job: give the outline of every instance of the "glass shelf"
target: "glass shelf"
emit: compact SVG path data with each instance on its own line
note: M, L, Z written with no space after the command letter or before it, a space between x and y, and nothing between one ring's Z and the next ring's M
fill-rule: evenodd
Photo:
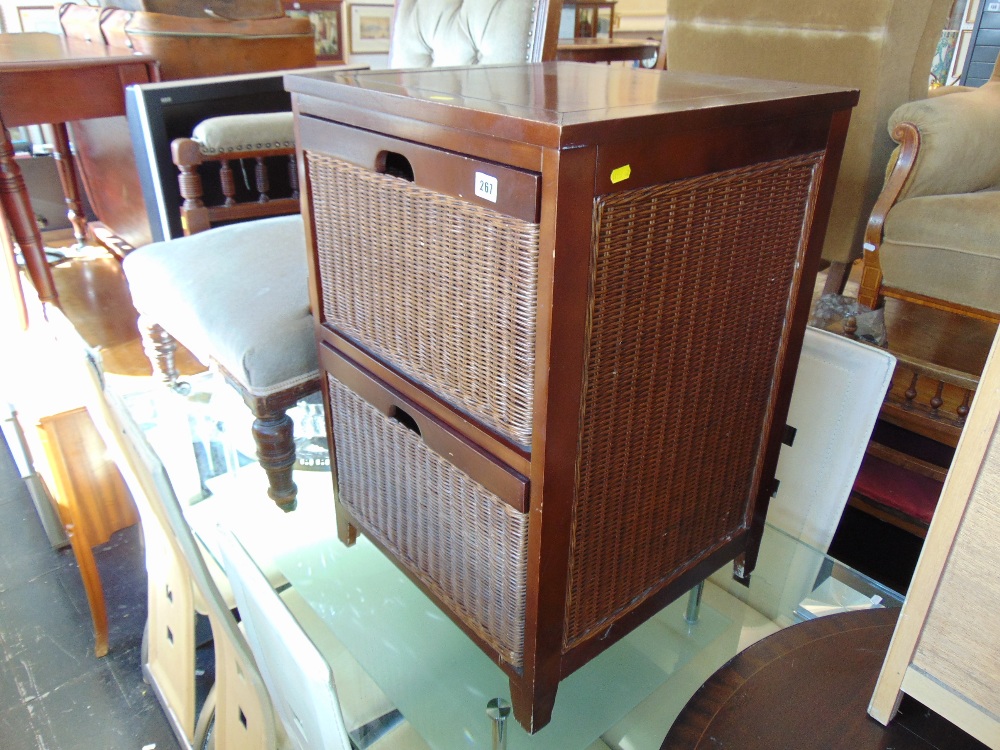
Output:
M165 464L179 498L190 503L186 512L192 527L214 555L219 525L233 530L253 556L273 562L322 622L337 637L431 747L444 748L491 748L491 727L485 711L490 698L510 699L507 676L386 557L364 538L350 549L337 540L331 474L310 461L312 470L297 470L299 509L286 515L267 498L265 475L253 459L249 414L239 397L217 378L209 374L192 378L192 391L187 397L150 386L148 379L109 378L109 386L119 392ZM805 619L851 609L901 606L903 597L770 525L763 538L759 561L748 588L732 580L730 564L707 579L697 622L686 621L687 597L682 597L559 684L552 722L532 736L509 720L508 748L576 749L609 747L633 750L656 748L691 695L713 672L751 643ZM310 432L323 431L314 403L294 411L297 433L309 444Z

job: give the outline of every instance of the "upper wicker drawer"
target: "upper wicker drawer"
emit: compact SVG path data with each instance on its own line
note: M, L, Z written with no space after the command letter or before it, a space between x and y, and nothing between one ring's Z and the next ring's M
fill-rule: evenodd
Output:
M489 168L504 192L510 178L524 186L501 205L534 218L538 176L488 164L448 152L431 150L362 131L353 131L373 160L369 166L358 166L357 150L351 160L331 155L305 138L306 160L312 200L322 323L353 339L387 363L517 444L530 447L532 433L538 240L539 223L483 206L481 198L460 197L426 187L424 183L470 185ZM374 137L384 141L383 148L371 148ZM342 132L350 129L325 124Z

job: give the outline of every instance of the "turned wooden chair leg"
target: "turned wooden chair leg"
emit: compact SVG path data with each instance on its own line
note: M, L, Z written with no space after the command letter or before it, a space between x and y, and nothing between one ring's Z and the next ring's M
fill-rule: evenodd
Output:
M286 512L294 510L297 504L297 488L292 479L292 472L296 457L292 420L283 409L268 413L256 413L252 429L257 448L257 456L268 477L269 485L268 494L277 505Z
M139 323L144 351L153 366L154 374L159 374L161 381L170 388L183 392L189 385L180 381L175 362L175 354L177 347L177 342L169 333L158 324L140 316Z

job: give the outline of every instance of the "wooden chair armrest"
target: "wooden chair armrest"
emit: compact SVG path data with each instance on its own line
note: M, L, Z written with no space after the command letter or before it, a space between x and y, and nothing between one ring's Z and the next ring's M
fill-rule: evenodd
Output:
M918 128L910 122L901 122L892 131L892 138L900 145L897 150L896 159L874 206L866 227L863 246L863 260L858 300L861 304L875 310L878 306L881 294L882 274L880 265L879 250L882 241L885 221L888 213L897 201L913 172L920 144L920 134Z
M913 171L920 145L920 133L916 126L909 122L901 122L892 130L892 137L899 145L896 161L887 177L883 188L877 199L868 222L864 239L864 251L875 251L881 244L885 220L890 209L894 206Z

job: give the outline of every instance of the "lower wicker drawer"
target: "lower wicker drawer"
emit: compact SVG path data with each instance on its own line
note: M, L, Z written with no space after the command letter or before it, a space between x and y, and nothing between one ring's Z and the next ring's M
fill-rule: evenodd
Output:
M495 463L485 475L489 488L430 447L428 443L456 446L459 439L409 401L338 354L325 352L339 501L365 533L378 542L440 601L451 614L490 646L513 668L520 668L523 658L528 516L496 493L507 494L510 485L523 479L511 471L497 479ZM462 462L476 471L477 463L466 456ZM491 463L488 457L479 455L480 462Z

